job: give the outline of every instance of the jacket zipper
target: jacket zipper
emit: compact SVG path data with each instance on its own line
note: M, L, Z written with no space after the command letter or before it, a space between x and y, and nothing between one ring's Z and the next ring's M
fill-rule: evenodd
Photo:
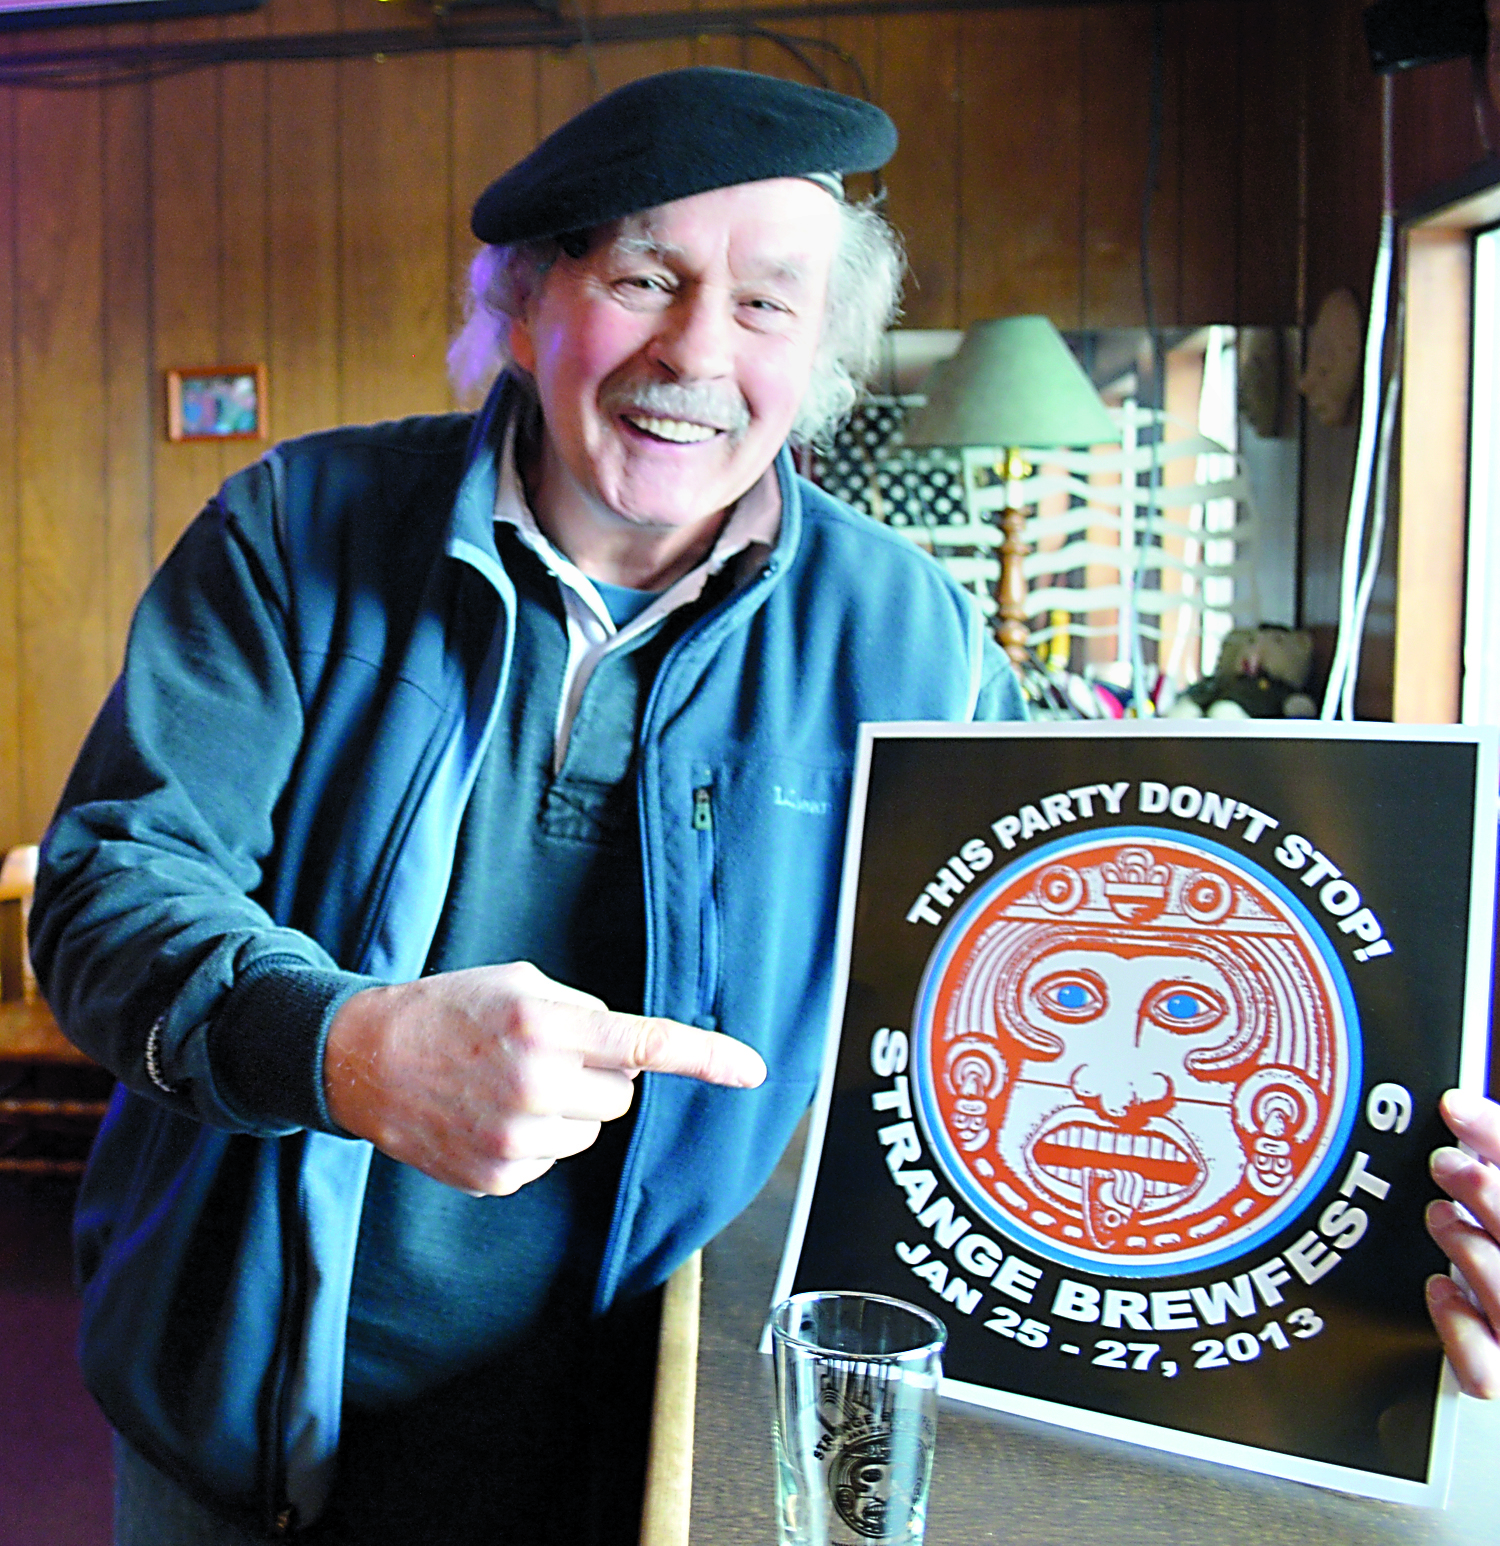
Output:
M594 1299L595 1313L601 1313L612 1300L620 1275L620 1258L623 1252L622 1225L642 1144L642 1135L649 1123L655 1076L647 1073L641 1080L634 1128L624 1156L621 1179L609 1225ZM716 612L694 620L668 651L657 669L642 718L641 738L644 744L656 722L656 711L674 664L701 635ZM712 904L713 817L711 787L701 785L693 790L693 825L698 834L699 858L709 858L708 881L702 888L706 902ZM770 584L784 566L774 553L759 576L726 604L729 609L744 605L746 597ZM705 981L714 982L717 976L717 913L710 911L715 931L713 977L706 977L700 954L700 999ZM641 835L643 862L648 872L652 855L643 820ZM637 793L644 793L644 774L638 774ZM645 1007L648 1013L660 1012L649 1000ZM647 975L650 982L652 965L648 952Z
M718 975L719 929L715 892L715 836L711 789L707 785L693 789L692 825L697 834L697 849L699 884L700 943L697 1000L697 1020L705 1028L713 1028Z
M266 1509L272 1531L277 1538L289 1537L298 1527L298 1510L289 1500L285 1442L289 1421L289 1408L294 1380L292 1366L306 1309L305 1295L306 1279L300 1254L308 1248L299 1226L295 1241L283 1240L284 1299L278 1329L273 1376L267 1398L269 1440L263 1449L269 1459L266 1480ZM277 1177L284 1214L297 1220L295 1177L299 1174L306 1143L304 1134L296 1141L298 1158Z

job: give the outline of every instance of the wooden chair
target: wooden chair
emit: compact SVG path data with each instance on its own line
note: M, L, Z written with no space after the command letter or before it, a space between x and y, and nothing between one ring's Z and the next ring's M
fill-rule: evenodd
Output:
M37 865L37 847L27 845L9 850L0 866L0 1174L77 1175L85 1166L81 1151L105 1112L110 1077L65 1038L38 992L27 949L27 924Z
M26 948L26 926L37 867L37 848L32 844L11 849L0 862L0 1001L8 1003L16 1001L33 1002L36 997L36 984Z

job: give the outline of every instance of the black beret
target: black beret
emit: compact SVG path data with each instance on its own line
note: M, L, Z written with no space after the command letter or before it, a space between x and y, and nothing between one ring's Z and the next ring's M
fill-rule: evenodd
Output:
M569 120L483 192L474 207L470 228L481 241L502 245L585 230L635 212L722 187L773 178L876 170L894 154L897 131L888 116L875 105L834 92L744 71L713 67L691 67L642 78L616 89Z

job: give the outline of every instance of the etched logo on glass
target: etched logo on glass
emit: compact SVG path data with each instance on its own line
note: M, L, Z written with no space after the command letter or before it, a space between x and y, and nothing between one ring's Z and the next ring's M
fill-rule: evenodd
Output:
M830 1467L831 1496L839 1518L861 1536L878 1541L907 1534L910 1516L922 1517L923 1496L931 1462L931 1446L915 1433L911 1435L898 1464L892 1429L886 1427L848 1439L838 1446Z

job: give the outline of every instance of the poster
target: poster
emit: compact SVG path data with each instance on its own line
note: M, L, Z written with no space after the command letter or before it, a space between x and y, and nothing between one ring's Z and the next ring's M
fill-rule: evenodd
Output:
M945 1394L1088 1431L1392 1501L1442 1503L1457 1390L1424 1310L1423 1279L1447 1265L1422 1228L1430 1150L1449 1139L1435 1104L1450 1085L1483 1090L1494 904L1496 747L1488 729L1237 725L865 726L851 815L832 1034L777 1294L837 1286L889 1293L937 1313L949 1328Z

